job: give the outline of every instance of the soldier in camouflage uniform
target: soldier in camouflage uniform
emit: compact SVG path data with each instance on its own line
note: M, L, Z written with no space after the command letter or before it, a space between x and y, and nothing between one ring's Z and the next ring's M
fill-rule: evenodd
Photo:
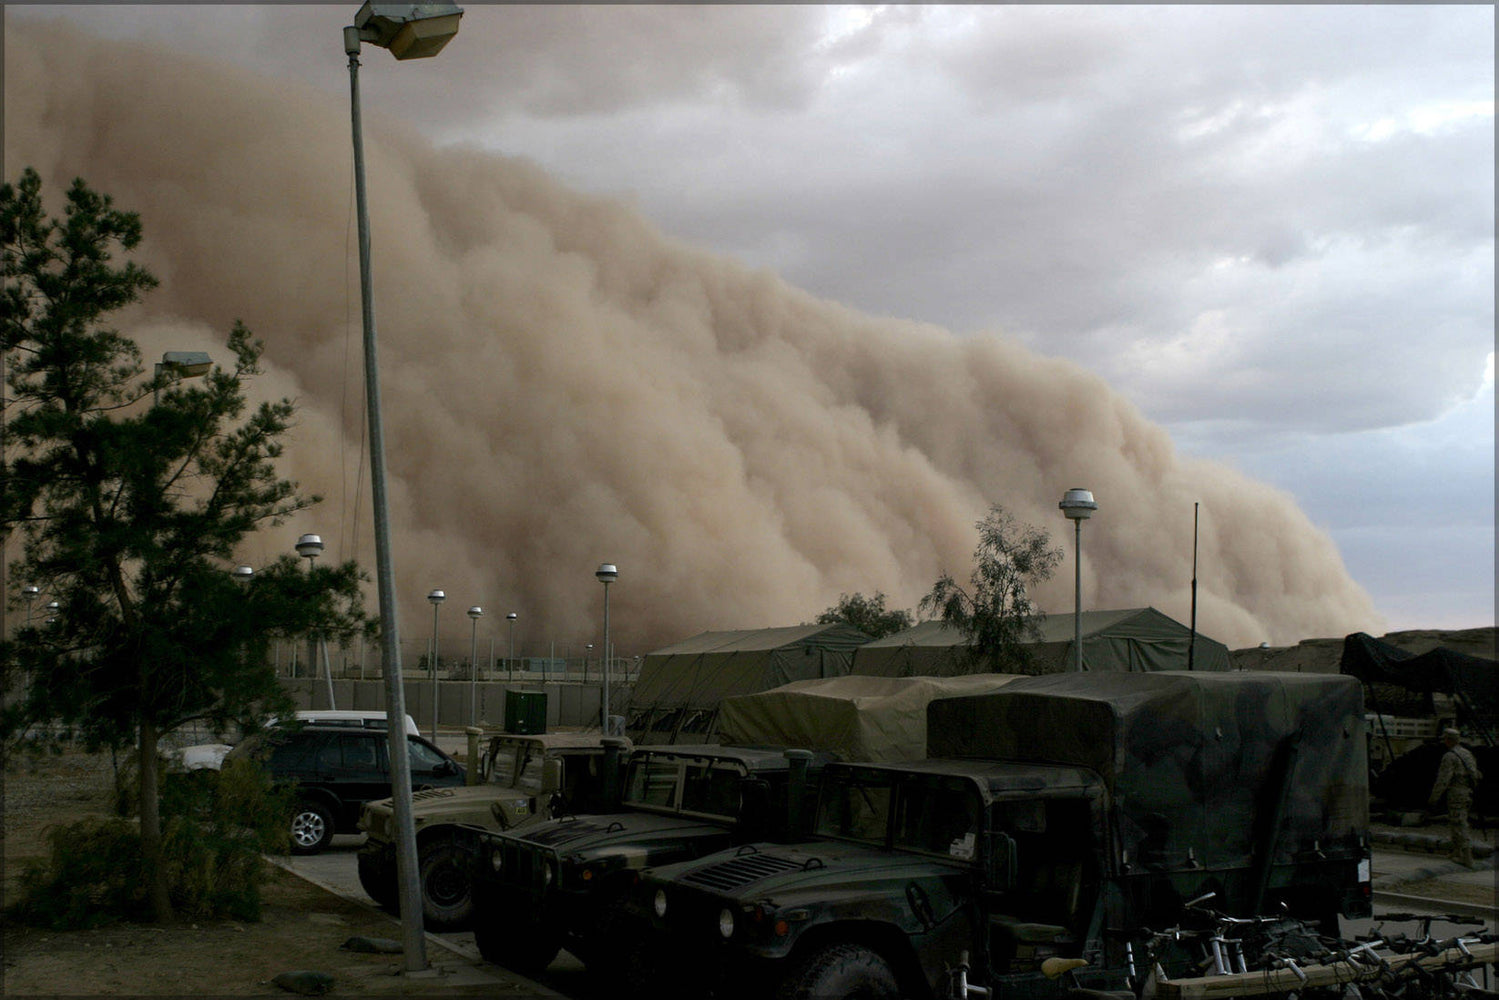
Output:
M1460 744L1460 732L1452 727L1443 731L1443 743L1447 750L1442 759L1429 801L1432 807L1438 806L1445 794L1447 803L1450 844L1449 853L1452 859L1467 867L1473 867L1473 856L1469 836L1469 814L1473 798L1473 791L1482 776L1473 754Z

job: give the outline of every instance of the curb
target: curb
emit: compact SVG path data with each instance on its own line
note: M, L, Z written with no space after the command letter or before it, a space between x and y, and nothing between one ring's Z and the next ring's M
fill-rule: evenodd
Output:
M518 974L488 965L476 951L428 931L423 931L427 945L441 948L496 986L519 987L528 991L522 995L529 1000L569 1000L565 995ZM399 919L375 905L371 900L342 891L337 887L306 873L298 871L283 859L273 855L262 855L267 862L296 877L343 900L362 906L399 925ZM413 979L438 975L438 962L429 957L429 969L405 974Z

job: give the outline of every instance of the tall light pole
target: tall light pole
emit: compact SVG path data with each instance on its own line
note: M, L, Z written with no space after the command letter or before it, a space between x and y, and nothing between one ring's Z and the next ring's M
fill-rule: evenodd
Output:
M328 700L328 709L336 710L336 703L333 683L331 675L331 664L326 663L319 665L319 652L323 653L321 660L327 661L326 653L320 634L314 629L309 635L308 645L309 659L314 667L314 685L318 673L324 666ZM316 558L323 552L324 544L318 534L308 533L300 536L295 546L297 553L309 561L309 578L313 572Z
M610 735L610 676L608 659L609 643L609 585L618 579L617 567L611 563L602 563L596 571L596 577L603 585L604 596L603 607L603 642L604 658L602 676L602 731L604 735Z
M1081 522L1089 517L1098 508L1090 491L1079 488L1073 488L1066 491L1063 498L1058 505L1066 517L1073 521L1075 528L1075 669L1080 673L1083 669L1081 619L1081 603L1080 538Z
M472 623L471 632L470 683L470 716L469 723L471 727L477 725L476 702L477 652L477 624L479 619L484 613L482 607L477 605L469 608L467 614Z
M410 764L404 724L405 711L381 413L369 226L358 77L360 45L367 41L389 50L398 60L433 56L456 34L462 10L453 4L398 5L366 3L357 12L354 24L342 29L350 76L352 141L354 158L365 376L377 569L376 579L381 613L381 630L394 819L396 826L398 893L405 971L414 972L427 968L411 793Z
M433 607L433 630L429 666L431 677L432 701L432 725L430 738L435 742L438 722L438 690L437 670L439 646L438 631L438 608L445 599L445 592L439 589L433 589L426 597Z
M32 612L34 603L38 598L40 593L39 586L32 584L22 587L22 594L27 606L26 626L30 627L32 620Z
M511 612L506 615L509 624L510 652L507 666L508 676L508 681L513 683L513 666L515 654L514 632L516 621L518 617L516 612Z

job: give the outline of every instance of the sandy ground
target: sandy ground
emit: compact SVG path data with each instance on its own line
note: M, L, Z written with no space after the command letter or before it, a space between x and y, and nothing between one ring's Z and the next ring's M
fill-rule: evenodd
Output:
M414 977L401 975L402 956L361 954L340 949L351 936L399 939L400 927L386 915L341 899L279 869L265 891L264 917L257 923L222 921L160 927L123 924L97 930L58 933L4 923L1 992L6 997L110 995L123 996L294 996L270 981L282 972L316 970L330 974L335 982L328 996L409 995L436 996L474 996L475 988L438 968ZM14 901L21 860L45 855L47 826L105 813L111 776L108 760L71 754L41 761L14 759L4 772L4 903ZM489 983L482 992L485 996L525 995L498 991Z

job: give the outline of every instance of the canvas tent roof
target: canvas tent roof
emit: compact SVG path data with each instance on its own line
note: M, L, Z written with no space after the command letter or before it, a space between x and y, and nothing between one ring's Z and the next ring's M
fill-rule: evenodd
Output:
M1140 672L1185 669L1191 630L1155 609L1147 608L1089 611L1081 615L1085 671ZM971 672L965 657L966 643L960 631L934 620L861 646L855 653L852 672L859 675L894 676L949 676ZM1068 672L1072 667L1075 622L1072 614L1053 614L1041 619L1039 639L1030 644L1031 660L1028 666L1015 665L1018 672L1041 674ZM1225 645L1199 634L1195 638L1193 669L1212 672L1230 670L1229 654Z
M719 736L724 743L749 746L765 745L832 751L846 760L871 762L915 759L927 756L927 706L933 699L991 692L1016 679L1020 675L972 674L952 677L899 677L848 676L792 682L766 691L726 698L720 707Z
M645 655L631 699L631 732L647 735L669 729L672 733L689 732L698 737L713 730L712 720L723 698L765 690L794 681L842 676L849 673L853 650L870 639L865 633L845 623L782 627L703 633ZM696 712L701 716L684 727L680 714L668 725L661 721L668 713Z

